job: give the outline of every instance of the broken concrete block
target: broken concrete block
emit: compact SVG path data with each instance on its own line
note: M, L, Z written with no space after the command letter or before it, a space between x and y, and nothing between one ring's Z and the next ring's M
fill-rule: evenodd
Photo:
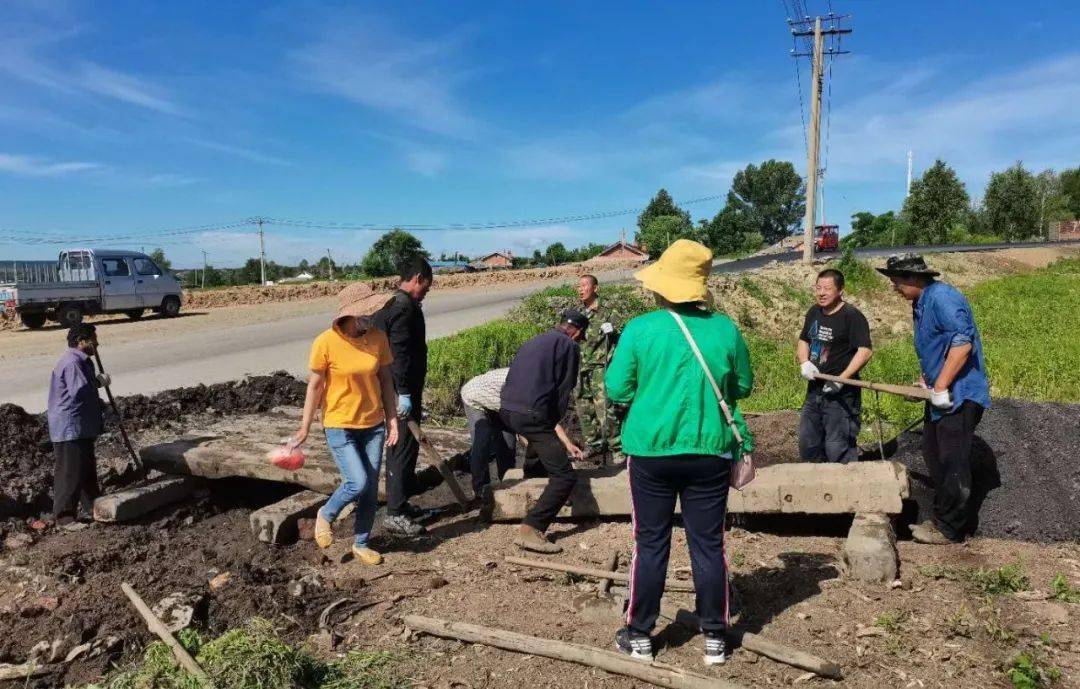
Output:
M136 519L154 510L187 497L195 490L196 482L189 478L178 477L163 479L135 488L104 496L95 500L93 510L95 520L101 522L122 522Z
M298 535L298 521L302 518L313 518L320 506L326 502L327 495L306 489L283 500L255 511L250 516L250 522L253 533L263 542L280 545L296 542Z
M855 516L844 546L843 557L849 576L861 581L870 582L891 582L897 578L899 566L895 535L891 521L887 515L879 513L862 513Z

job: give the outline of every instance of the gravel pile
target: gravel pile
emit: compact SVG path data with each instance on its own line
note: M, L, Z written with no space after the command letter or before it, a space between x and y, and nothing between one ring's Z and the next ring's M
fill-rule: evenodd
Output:
M977 484L989 490L981 509L978 535L1042 542L1080 540L1080 405L996 399L977 429L973 459ZM892 458L905 464L912 472L912 496L919 504L919 520L930 517L933 492L929 485L928 472L921 455L921 433L915 432L901 436L897 455Z

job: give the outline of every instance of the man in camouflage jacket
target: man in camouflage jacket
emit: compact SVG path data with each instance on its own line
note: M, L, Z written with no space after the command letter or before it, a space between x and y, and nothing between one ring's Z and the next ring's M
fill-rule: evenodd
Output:
M581 364L576 406L586 453L592 455L615 456L621 450L619 423L607 398L604 386L604 374L615 348L619 331L626 321L626 315L615 313L611 307L600 300L598 292L598 280L594 275L581 275L577 289L583 311L593 325L581 346Z

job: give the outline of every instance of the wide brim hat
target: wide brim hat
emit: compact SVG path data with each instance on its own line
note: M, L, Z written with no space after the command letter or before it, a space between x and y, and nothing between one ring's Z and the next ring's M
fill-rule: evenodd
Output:
M911 275L920 275L930 277L940 276L939 272L930 269L921 255L912 253L888 256L885 268L875 268L878 272L888 277Z
M370 317L380 310L391 300L393 295L387 292L376 292L371 285L365 282L356 282L348 285L338 293L339 307L333 318L335 324L341 319L347 317Z
M712 251L700 243L685 239L680 239L672 243L656 262L635 273L634 278L641 282L643 287L658 294L671 303L705 302L708 298L707 280L712 270Z

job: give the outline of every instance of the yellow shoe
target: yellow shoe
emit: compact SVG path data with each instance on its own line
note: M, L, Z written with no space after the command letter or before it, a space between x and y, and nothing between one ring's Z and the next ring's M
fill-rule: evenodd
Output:
M384 561L382 555L373 549L366 547L359 547L353 544L352 551L355 558L363 564L372 566L381 564Z
M331 545L333 538L332 527L330 523L323 518L321 514L317 514L314 529L314 539L317 545L321 548L326 548Z

